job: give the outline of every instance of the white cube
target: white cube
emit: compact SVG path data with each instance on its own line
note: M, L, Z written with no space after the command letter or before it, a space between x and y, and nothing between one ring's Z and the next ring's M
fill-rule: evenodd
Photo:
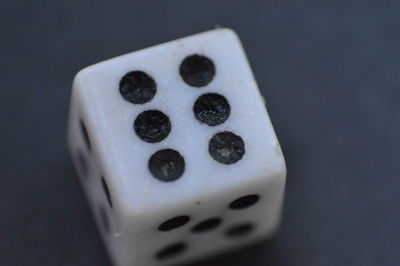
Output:
M68 134L70 149L106 246L115 265L122 266L152 266L182 263L236 248L270 237L278 227L282 205L286 173L285 162L262 98L237 35L230 29L216 29L128 54L90 66L77 74L73 83Z

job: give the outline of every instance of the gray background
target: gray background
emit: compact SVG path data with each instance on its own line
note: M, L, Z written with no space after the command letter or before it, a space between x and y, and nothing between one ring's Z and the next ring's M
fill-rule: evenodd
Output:
M287 160L288 177L283 224L279 235L273 241L222 256L196 265L312 266L347 265L400 265L400 181L399 177L400 93L400 1L394 1L283 1L56 1L52 0L32 1L2 0L0 4L0 148L0 264L5 266L24 265L49 265L100 266L109 264L73 169L66 147L66 122L72 78L79 69L105 59L212 28L217 24L235 29L241 37L260 87L266 99L269 112Z

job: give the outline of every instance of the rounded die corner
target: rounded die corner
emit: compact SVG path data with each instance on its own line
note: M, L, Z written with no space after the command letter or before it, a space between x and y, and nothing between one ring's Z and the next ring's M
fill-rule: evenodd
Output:
M240 40L240 36L239 36L238 32L233 29L229 27L220 27L222 28L217 28L216 30L225 34L237 40Z

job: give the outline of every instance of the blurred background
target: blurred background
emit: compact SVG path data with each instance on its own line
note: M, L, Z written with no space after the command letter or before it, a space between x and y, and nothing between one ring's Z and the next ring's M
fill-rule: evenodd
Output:
M94 224L66 148L66 126L71 84L74 74L82 68L100 61L143 48L214 28L218 25L233 28L241 37L257 80L267 103L268 109L287 161L288 174L283 223L279 234L272 241L195 264L195 266L242 265L263 266L400 265L400 55L400 1L390 1L271 1L52 1L2 0L0 4L0 215L0 265L11 266L37 265L44 266L110 266L109 261Z

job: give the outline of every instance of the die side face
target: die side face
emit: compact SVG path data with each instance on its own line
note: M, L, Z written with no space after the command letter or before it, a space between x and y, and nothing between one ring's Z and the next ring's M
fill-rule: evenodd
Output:
M108 234L111 230L116 231L118 227L115 223L117 222L110 218L113 217L112 211L110 208L112 205L111 197L108 186L103 173L102 167L99 162L96 147L94 147L90 136L86 117L82 109L82 104L79 98L72 95L68 126L68 138L69 146L73 161L90 206L93 213L103 233Z
M170 214L162 217L156 214L149 219L151 226L142 234L130 234L129 246L133 247L142 263L150 263L150 265L163 265L163 263L182 263L247 245L270 236L275 232L279 222L283 191L282 178L271 178L268 183L248 186L243 189L238 189L230 194L204 199L197 205L186 206L182 208L172 210ZM158 253L178 243L185 243L185 249L178 253L166 257L158 258ZM167 231L159 231L157 227L165 221L170 221L170 217L178 218ZM181 217L186 215L190 220Z
M118 259L122 265L142 260L140 265L154 265L165 260L173 262L201 256L253 241L258 237L271 233L278 223L284 185L285 167L281 151L247 61L237 37L231 31L220 29L175 41L123 56L89 67L78 74L74 83L74 99L80 99L81 110L70 116L70 140L76 163L82 175L88 172L87 159L80 159L93 153L99 168L95 183L96 189L90 188L88 193L93 193L94 202L99 198L107 207L96 207L99 211L97 216L105 231L112 231L119 226L124 235L110 247L116 250L120 247ZM139 84L140 89L130 90L131 85ZM108 217L118 216L115 222Z

